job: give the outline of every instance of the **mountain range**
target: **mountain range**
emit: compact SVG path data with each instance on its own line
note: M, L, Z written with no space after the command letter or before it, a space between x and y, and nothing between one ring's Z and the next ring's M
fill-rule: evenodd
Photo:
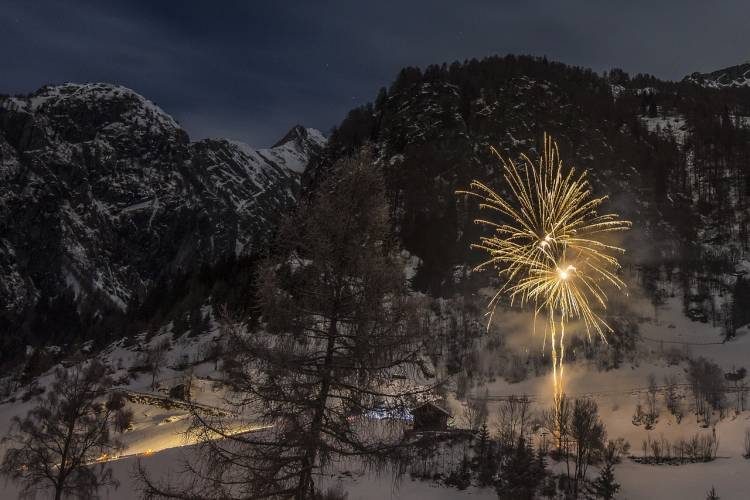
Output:
M102 83L49 85L27 96L0 97L0 331L5 362L27 344L66 343L84 340L71 332L49 331L60 317L77 316L79 326L113 315L120 321L144 304L160 282L226 261L266 252L280 218L294 208L301 194L312 193L338 159L369 143L385 175L394 223L404 249L419 262L412 287L443 298L463 293L480 278L469 271L478 257L468 246L479 234L476 208L454 194L475 178L497 184L499 165L488 149L492 145L516 159L521 152L534 152L545 131L557 138L563 156L588 173L596 192L609 193L609 206L634 222L634 229L623 243L630 250L625 264L642 270L644 288L649 289L648 276L677 269L692 291L688 299L713 312L714 322L732 318L704 289L717 286L731 295L744 267L750 221L745 197L750 193L750 95L748 64L670 82L617 70L601 75L586 69L526 56L504 56L418 68L404 68L390 86L381 90L372 103L355 109L326 138L317 130L296 126L270 149L256 149L233 141L210 139L193 142L174 119L145 98L124 87Z
M710 88L731 88L750 87L750 61L744 63L708 73L702 73L696 72L685 78L686 81Z
M266 247L281 216L296 204L301 175L310 157L319 153L327 143L321 132L296 126L272 148L256 149L237 142L211 139L193 142L175 120L151 102L131 90L115 85L96 83L46 86L27 96L0 98L0 301L6 337L15 335L11 330L23 326L31 338L46 337L62 341L66 336L39 332L29 324L37 307L51 308L50 302L68 296L63 307L73 303L79 314L95 319L110 311L121 312L140 301L160 278L232 256L249 255Z

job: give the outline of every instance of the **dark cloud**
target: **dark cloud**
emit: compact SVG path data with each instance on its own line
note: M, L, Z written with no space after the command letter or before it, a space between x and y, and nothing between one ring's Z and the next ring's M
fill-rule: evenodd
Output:
M182 123L193 137L226 136L260 146L272 143L296 122L326 130L339 121L349 108L372 99L378 88L389 84L400 67L511 53L535 54L601 71L614 67L676 80L693 71L708 71L750 60L745 24L750 15L750 4L745 0L710 2L703 0L677 0L614 2L571 0L560 2L497 0L472 1L301 1L258 2L236 1L157 1L5 0L0 8L0 93L27 93L46 83L69 81L109 81L131 87L159 104Z

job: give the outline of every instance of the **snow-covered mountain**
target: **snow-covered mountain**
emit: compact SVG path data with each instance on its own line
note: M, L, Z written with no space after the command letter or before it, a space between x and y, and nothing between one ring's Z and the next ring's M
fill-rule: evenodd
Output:
M498 160L489 152L490 144L512 156L534 150L545 130L556 138L565 157L587 171L596 192L610 193L609 207L636 222L625 243L628 266L681 261L683 270L706 261L702 244L723 244L722 265L732 273L745 258L750 222L742 186L750 183L742 168L750 115L746 88L699 91L691 81L667 82L645 75L631 76L616 70L603 77L591 71L541 59L507 56L425 68L407 68L368 105L352 110L327 141L319 132L296 125L273 147L259 150L233 141L211 139L192 142L176 122L155 105L129 89L103 84L48 86L26 97L0 97L0 312L17 316L5 327L0 314L0 334L15 325L31 324L26 309L69 290L76 305L89 304L88 315L107 307L118 310L146 295L158 278L229 257L264 251L280 215L294 205L300 184L312 192L334 162L368 142L384 171L400 245L419 262L412 285L437 295L458 293L478 256L469 245L479 237L475 209L458 199L454 193L474 179L499 180ZM715 224L729 213L735 224ZM706 269L691 270L707 283ZM726 136L714 145L716 135Z
M596 189L617 193L617 202L628 209L627 217L637 217L642 221L638 230L653 231L651 223L659 218L645 215L644 177L632 157L651 152L619 119L611 119L619 106L640 97L634 91L615 102L609 83L591 72L529 58L510 56L425 68L404 68L390 88L381 92L374 104L352 111L343 123L332 133L329 150L333 157L310 168L304 181L315 176L315 171L325 170L338 155L345 155L364 142L372 144L379 162L383 165L387 184L392 193L396 223L404 248L421 260L414 281L414 286L438 294L455 293L455 287L479 257L469 246L480 237L481 228L471 222L478 215L471 206L455 195L455 190L467 187L472 179L483 179L496 185L502 176L497 158L490 153L490 145L514 156L535 148L545 131L555 136L567 158L574 159L576 168L588 169Z
M300 173L325 144L325 138L317 130L295 127L272 148L257 150L235 142L211 139L193 142L175 120L151 102L130 89L105 83L67 84L44 87L28 96L0 98L0 315L17 314L66 290L72 291L76 303L121 310L148 291L149 287L162 275L232 256L247 255L264 247L281 216L296 203Z
M727 335L750 319L743 314L750 302L736 276L744 276L750 245L750 178L746 167L750 152L750 96L745 88L700 89L690 82L666 82L647 75L631 76L617 69L603 76L584 69L530 57L506 56L446 65L403 69L390 87L382 90L373 103L352 111L332 133L325 160L314 165L305 173L305 181L323 176L336 157L347 154L364 143L371 144L385 174L393 206L394 219L403 247L419 261L412 285L439 296L476 292L488 274L469 272L481 256L469 246L480 237L475 208L455 195L455 190L468 186L472 179L482 179L497 187L503 177L490 145L512 158L530 150L533 156L545 131L557 139L562 156L580 170L586 170L594 192L610 195L605 207L634 222L632 231L622 235L623 265L644 270L648 288L664 269L674 278L685 282L684 308L703 310L713 323L726 325ZM650 289L658 303L664 290Z
M298 124L290 130L285 136L270 148L258 150L258 154L268 161L282 165L302 175L310 159L320 153L325 146L327 141L319 130L311 128L306 128Z
M695 72L685 78L685 81L691 82L709 88L750 88L750 61L744 63L708 73L703 73Z

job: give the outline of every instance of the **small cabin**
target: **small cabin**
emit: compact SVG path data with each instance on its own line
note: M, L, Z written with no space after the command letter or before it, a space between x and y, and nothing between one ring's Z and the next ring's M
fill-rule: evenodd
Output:
M447 430L448 420L451 416L449 412L434 402L426 402L411 410L413 417L413 429L416 431L443 431Z
M190 386L186 384L179 384L172 387L169 391L169 396L170 398L182 401L189 401L191 396Z

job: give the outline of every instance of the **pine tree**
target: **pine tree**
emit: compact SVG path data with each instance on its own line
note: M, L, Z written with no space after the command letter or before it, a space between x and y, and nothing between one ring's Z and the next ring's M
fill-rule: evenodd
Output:
M611 460L607 460L604 466L601 470L600 475L594 482L592 486L598 498L605 500L612 500L620 489L620 485L615 481L614 474L614 466Z
M544 476L544 470L539 470L539 463L535 458L533 448L521 436L507 461L501 467L501 479L496 488L500 500L533 500L537 487Z
M481 486L486 486L492 484L498 469L497 457L493 445L486 423L483 423L479 430L475 461L478 472L478 480Z
M488 428L486 423L482 423L481 427L479 429L477 439L477 459L481 461L485 459L488 451L490 438Z
M454 486L460 490L464 490L471 485L471 475L468 456L464 455L458 468L452 471L446 480L446 485Z

